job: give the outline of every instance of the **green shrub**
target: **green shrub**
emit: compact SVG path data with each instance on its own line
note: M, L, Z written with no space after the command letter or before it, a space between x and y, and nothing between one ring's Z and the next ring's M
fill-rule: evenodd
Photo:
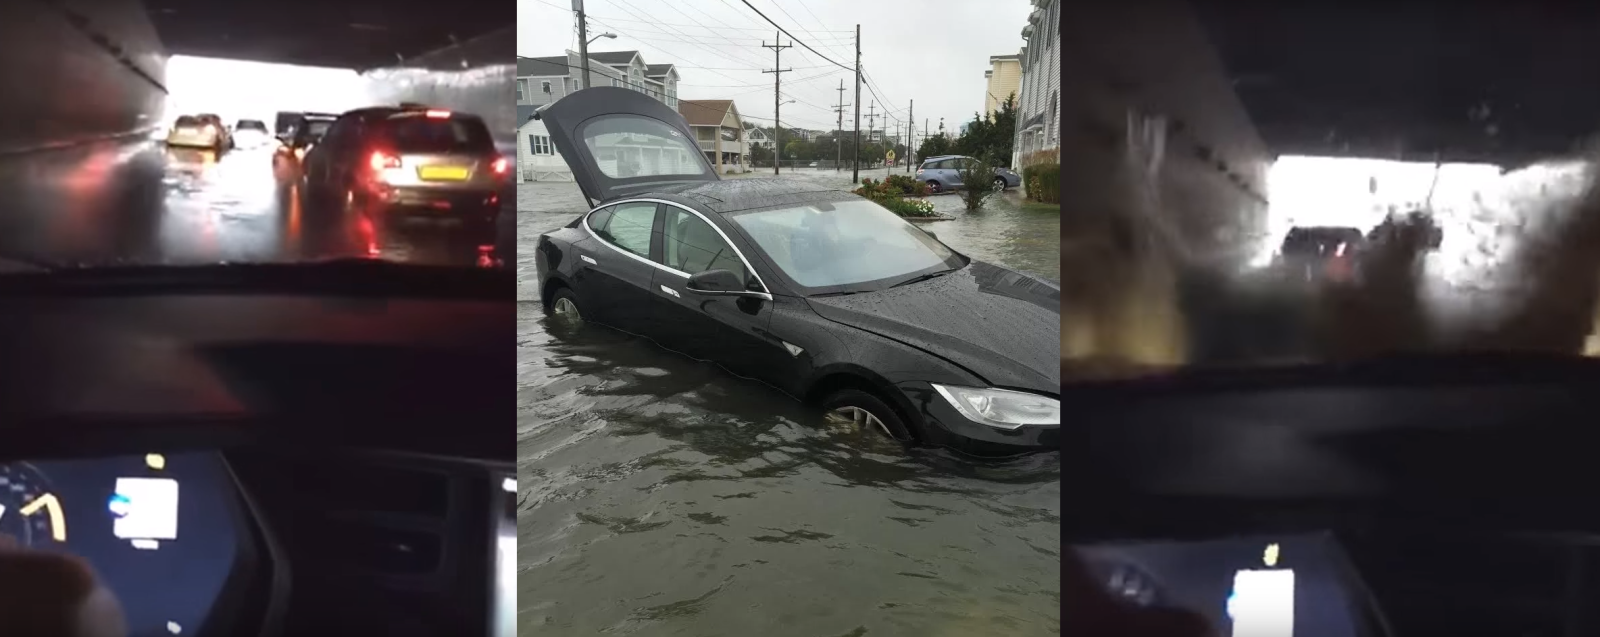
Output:
M932 203L919 199L903 199L905 193L900 186L894 185L894 175L889 180L879 181L868 178L862 180L862 186L851 192L867 198L883 206L887 209L903 217L929 217L934 216ZM926 193L926 185L912 181L916 185L922 186L921 192Z
M1025 192L1027 199L1038 202L1049 203L1059 203L1060 167L1059 163L1042 163L1028 166L1024 168L1022 173Z

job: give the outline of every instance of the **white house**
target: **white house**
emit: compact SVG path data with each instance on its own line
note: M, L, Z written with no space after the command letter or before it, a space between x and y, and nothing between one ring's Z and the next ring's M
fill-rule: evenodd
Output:
M552 144L545 123L539 120L528 119L520 127L518 133L518 159L517 164L520 180L525 181L573 181L570 168L563 157L557 153Z
M567 51L565 56L531 58L519 57L516 83L518 122L518 171L522 180L571 180L570 170L563 158L548 145L548 135L542 123L530 120L534 110L581 89L582 57L575 51ZM677 95L679 75L673 64L646 64L638 51L597 52L591 51L589 55L590 69L590 86L613 86L639 91L674 108L680 104Z
M1022 157L1034 152L1050 150L1059 151L1060 67L1060 36L1059 25L1061 4L1060 0L1031 0L1034 7L1022 32L1022 36L1027 42L1019 53L1022 69L1017 105L1017 122L1012 167L1020 167Z

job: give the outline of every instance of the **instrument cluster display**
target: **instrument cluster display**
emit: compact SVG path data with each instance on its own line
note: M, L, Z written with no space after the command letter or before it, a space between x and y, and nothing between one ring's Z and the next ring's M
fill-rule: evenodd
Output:
M1131 605L1187 608L1206 616L1219 635L1234 637L1355 637L1357 623L1348 578L1355 576L1339 567L1338 547L1328 535L1299 535L1283 537L1237 538L1195 542L1149 542L1078 546L1093 575L1117 598Z
M151 454L142 456L73 460L0 463L0 534L20 545L40 550L68 552L86 559L121 601L132 635L179 635L197 632L221 594L241 555L239 513L231 478L219 455L213 453Z

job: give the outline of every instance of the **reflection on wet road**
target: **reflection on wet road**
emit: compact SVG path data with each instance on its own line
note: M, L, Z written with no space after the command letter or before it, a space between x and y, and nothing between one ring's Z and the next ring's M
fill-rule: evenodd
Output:
M449 223L393 224L362 222L359 215L324 214L301 205L294 183L280 183L274 176L269 148L241 149L222 154L190 149L168 149L158 144L103 143L58 151L0 158L0 188L9 195L0 216L0 258L56 264L205 264L221 262L274 262L343 257L372 257L416 263L471 266L489 264L514 250L510 229L515 222L511 210L502 212L498 237L471 236Z
M939 637L1059 635L1059 456L1040 455L1004 464L977 465L934 452L905 453L898 445L828 428L788 396L658 348L651 343L599 327L572 329L550 324L535 299L530 249L522 249L519 270L519 631L539 635L608 634L726 636L897 635ZM1032 240L1058 236L1058 218L996 204L992 210L934 226L941 239L972 256L1056 279L1054 248ZM519 240L530 247L539 233L569 223L585 207L573 184L538 183L519 186ZM829 173L784 178L832 179Z

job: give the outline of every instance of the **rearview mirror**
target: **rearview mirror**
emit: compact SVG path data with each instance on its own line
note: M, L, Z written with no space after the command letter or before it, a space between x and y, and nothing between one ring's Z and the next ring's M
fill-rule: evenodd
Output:
M692 275L687 282L687 289L692 292L709 295L734 295L748 293L739 277L731 271L723 269L712 269Z

